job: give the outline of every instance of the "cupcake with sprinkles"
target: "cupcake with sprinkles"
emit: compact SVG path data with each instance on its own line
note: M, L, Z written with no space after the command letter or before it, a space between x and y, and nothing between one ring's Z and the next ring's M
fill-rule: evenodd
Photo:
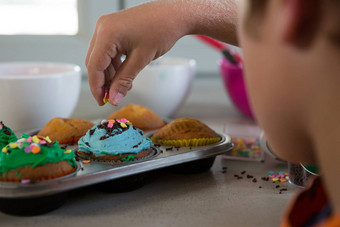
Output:
M13 142L17 140L17 138L13 131L8 127L1 121L0 122L0 149L1 149L7 145L8 143Z
M65 150L60 148L58 142L52 142L48 137L36 136L31 136L23 134L21 138L13 142L11 142L2 148L0 154L0 181L15 182L28 183L51 179L63 176L71 173L75 171L77 166L74 153L71 149Z
M121 162L132 161L147 157L152 154L151 146L152 142L150 139L145 137L143 131L133 126L132 123L125 119L114 119L112 120L104 120L99 124L96 125L85 134L78 142L80 156L86 156L86 157L96 161L111 161L115 162L119 161Z

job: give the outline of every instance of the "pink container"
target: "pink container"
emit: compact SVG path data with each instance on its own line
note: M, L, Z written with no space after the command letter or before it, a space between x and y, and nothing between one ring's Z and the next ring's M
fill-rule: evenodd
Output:
M225 88L227 92L233 103L242 114L248 117L253 119L253 115L250 107L245 86L243 72L243 68L242 64L230 64L227 60L223 58L219 63L221 76L223 80Z

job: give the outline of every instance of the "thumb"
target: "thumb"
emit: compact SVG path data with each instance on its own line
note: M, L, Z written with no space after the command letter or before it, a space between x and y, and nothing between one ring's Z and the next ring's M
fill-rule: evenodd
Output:
M149 51L144 51L140 49L138 50L136 49L127 57L118 69L110 84L109 101L112 105L118 106L126 95L129 90L131 89L133 81L137 75L144 67L150 63L153 58Z

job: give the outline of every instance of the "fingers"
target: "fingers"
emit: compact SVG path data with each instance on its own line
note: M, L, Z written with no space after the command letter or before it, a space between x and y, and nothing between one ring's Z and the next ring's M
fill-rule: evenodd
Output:
M150 63L154 56L149 52L145 50L139 49L135 49L126 59L121 65L113 78L111 82L110 91L110 103L116 106L120 104L123 98L132 87L132 83L136 76L146 65Z
M93 50L94 44L96 40L96 31L95 31L91 39L88 50L85 61L85 65L88 66L89 59L91 54Z
M117 51L115 45L109 45L102 42L96 42L93 47L92 52L87 55L89 55L87 67L88 71L88 78L90 87L92 94L99 105L104 105L103 99L104 95L104 89L106 81L110 81L113 77L116 72L111 64L113 58L117 55Z

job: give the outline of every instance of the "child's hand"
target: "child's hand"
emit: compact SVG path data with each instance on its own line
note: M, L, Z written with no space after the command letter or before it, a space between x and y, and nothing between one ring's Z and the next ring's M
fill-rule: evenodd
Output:
M97 23L89 48L86 58L86 65L88 70L89 84L93 95L99 105L103 105L104 90L106 86L110 86L109 95L109 102L115 105L119 105L122 99L132 87L132 83L137 74L148 64L153 60L164 54L174 45L177 40L185 34L185 23L181 23L181 17L177 16L174 6L162 1L160 3L156 2L144 4L139 6L100 17ZM126 59L122 64L121 59L121 55L126 55Z

